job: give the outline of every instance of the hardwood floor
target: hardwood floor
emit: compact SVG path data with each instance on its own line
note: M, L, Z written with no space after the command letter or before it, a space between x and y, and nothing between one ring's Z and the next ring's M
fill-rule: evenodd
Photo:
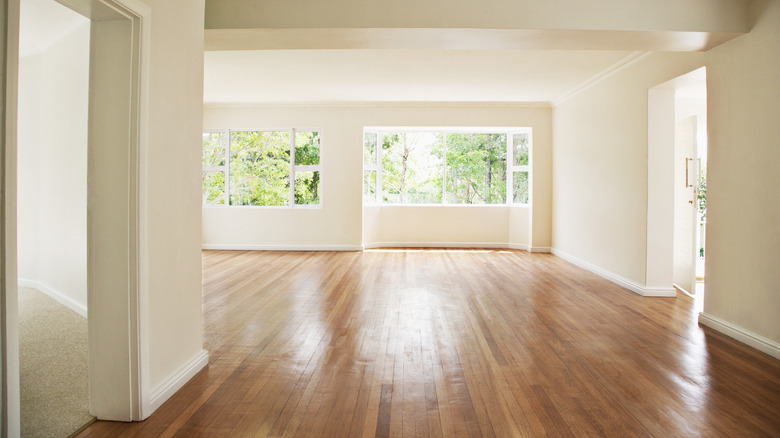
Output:
M379 436L383 437L534 436L780 436L780 361L698 325L692 299L682 295L675 298L643 298L551 255L505 250L379 250L362 252L268 252L204 251L203 296L205 347L210 353L209 365L144 423L96 422L79 437L149 437Z

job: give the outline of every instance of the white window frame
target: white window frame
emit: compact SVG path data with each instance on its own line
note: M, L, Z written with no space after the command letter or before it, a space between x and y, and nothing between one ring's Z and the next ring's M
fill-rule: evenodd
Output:
M532 185L532 176L531 172L533 155L533 133L531 128L523 128L511 131L507 134L507 168L507 204L512 205L528 205L531 203ZM528 134L528 147L529 151L528 160L528 164L524 165L514 165L514 134ZM528 203L515 203L513 190L514 188L514 172L528 172Z
M530 205L531 201L533 141L533 127L515 127L509 128L499 127L364 127L363 136L363 153L365 153L365 133L376 133L376 162L370 165L365 164L363 159L363 171L375 171L376 178L375 183L375 200L369 205L380 205L455 206L464 206L477 207L510 205L525 206ZM447 202L447 190L446 183L442 185L442 204L436 204L384 203L382 193L382 146L383 136L387 133L404 133L421 133L444 134L444 151L443 158L444 162L442 178L446 181L447 171L447 134L481 133L496 134L506 134L507 138L506 172L507 184L506 200L504 204L453 204ZM529 139L529 159L527 165L514 165L514 147L513 143L515 134L527 134ZM527 203L514 203L514 172L528 172L529 197ZM364 195L366 189L364 185L363 190Z
M220 207L229 205L229 194L228 190L229 184L229 154L230 132L229 130L204 130L202 134L225 134L223 142L224 164L220 166L202 166L202 172L222 172L224 175L224 185L225 201L224 205L216 204L206 204L204 197L202 205L210 207ZM201 144L201 154L203 147ZM201 192L203 192L203 187L201 187Z
M298 208L311 209L322 208L324 198L321 194L319 204L295 204L295 173L308 171L319 172L320 184L322 183L323 145L323 130L314 128L283 128L279 129L269 128L262 128L258 129L204 129L203 134L225 133L224 148L225 158L223 166L203 166L201 171L222 171L225 176L224 180L225 204L210 204L202 203L203 208L270 208L274 209L285 208ZM290 132L290 188L288 198L289 204L275 206L253 205L230 205L230 149L232 133L237 132L286 132ZM319 165L295 165L295 137L297 132L318 132L320 143Z

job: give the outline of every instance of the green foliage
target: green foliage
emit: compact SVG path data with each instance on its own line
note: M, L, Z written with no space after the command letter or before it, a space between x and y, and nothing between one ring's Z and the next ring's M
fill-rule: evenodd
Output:
M527 204L529 201L529 195L528 172L523 171L521 172L515 172L513 176L513 203Z
M290 131L236 131L231 133L230 144L230 205L281 206L290 204Z
M530 144L529 135L528 133L522 133L518 134L513 134L513 143L514 149L513 153L514 157L514 165L517 166L529 165Z
M377 133L366 132L364 139L364 165L372 166L376 164L376 153Z
M225 163L225 159L226 133L222 132L215 133L203 133L203 145L202 162L203 166L223 166Z
M441 203L442 192L441 187L441 139L429 133L415 133L404 132L383 135L382 154L382 189L384 202L396 203L421 204Z
M507 185L507 134L485 133L429 133L401 132L377 134L368 132L364 139L364 163L370 167L376 160L377 137L381 137L382 159L382 202L406 204L500 204L506 203ZM516 152L515 163L519 166L529 165L529 134L523 133L514 136ZM514 173L517 179L514 184L515 202L528 202L528 171ZM374 202L375 190L375 172L364 173L364 196L367 202Z
M203 204L210 205L224 205L226 200L224 186L225 188L225 175L223 171L204 171L202 174L203 196Z
M376 171L364 171L364 180L363 184L364 190L364 201L368 203L374 203L376 200Z
M295 165L320 165L320 140L318 132L295 132Z
M706 176L702 173L703 174L699 177L697 191L696 190L698 208L701 220L706 220L706 197L707 193Z
M320 177L318 171L295 171L295 205L316 205L320 203Z
M227 132L203 133L203 201L205 205L220 205L281 206L290 204L290 185L291 169L290 165L291 131L231 131L229 140ZM319 204L321 190L320 171L305 167L295 172L294 204ZM295 166L318 166L320 162L320 138L318 132L295 132ZM226 171L229 176L229 197L225 192ZM225 153L229 141L229 161Z
M503 204L506 200L506 134L459 133L447 135L447 149L446 153L447 171L446 179L448 203L457 204Z

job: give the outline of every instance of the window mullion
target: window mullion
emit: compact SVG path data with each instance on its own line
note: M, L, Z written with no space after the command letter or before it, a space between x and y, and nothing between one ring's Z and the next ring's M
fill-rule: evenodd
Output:
M376 157L376 168L377 166L376 175L376 185L375 194L376 198L375 201L378 205L383 198L382 195L383 173L382 172L383 169L382 156L383 133L381 132L377 132Z
M225 188L224 186L226 196L225 205L230 207L231 203L230 184L230 147L232 134L233 130L227 130L227 138L225 146L225 179L224 177L225 184Z
M447 204L447 169L448 171L447 162L447 133L443 131L443 172L442 179L443 177L442 184L442 204Z
M289 195L290 193L289 204L291 206L295 206L295 129L290 129L290 170L289 174L290 182L290 188Z
M510 132L507 135L507 160L506 164L507 168L506 170L507 176L507 193L506 204L510 204L514 203L514 192L513 188L514 168L514 159L513 155L514 151L514 133Z

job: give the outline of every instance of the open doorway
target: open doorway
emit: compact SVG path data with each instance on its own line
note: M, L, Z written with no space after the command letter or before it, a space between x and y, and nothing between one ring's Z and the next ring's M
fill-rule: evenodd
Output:
M698 312L703 306L704 282L704 259L705 251L707 133L706 120L706 68L702 67L698 69L649 89L648 94L648 147L646 295L674 297L683 292L696 298L694 310Z
M687 83L675 88L675 184L674 269L673 273L674 285L679 291L697 298L702 298L704 291L704 265L706 238L706 183L707 149L706 80L704 69ZM696 301L701 304L701 299Z
M17 234L19 301L19 345L21 434L28 437L69 436L94 419L89 412L87 292L87 174L90 20L53 0L22 0L20 4L20 33L17 184Z
M144 210L142 157L147 151L146 133L149 50L151 7L137 0L56 0L89 20L88 118L87 149L87 264L89 413L101 419L129 421L144 419L150 407L148 381L142 373L145 364L141 359L142 322L145 321L141 303L145 297L144 247L142 215ZM3 128L8 132L2 145L3 177L0 181L0 192L3 196L4 233L0 233L3 253L2 263L3 287L0 291L0 317L4 322L0 343L3 348L3 395L4 417L0 427L4 436L20 436L18 272L17 225L23 218L17 207L18 177L17 154L19 62L18 49L20 0L13 0L6 8L8 32L2 46L7 78L4 99L6 106Z

